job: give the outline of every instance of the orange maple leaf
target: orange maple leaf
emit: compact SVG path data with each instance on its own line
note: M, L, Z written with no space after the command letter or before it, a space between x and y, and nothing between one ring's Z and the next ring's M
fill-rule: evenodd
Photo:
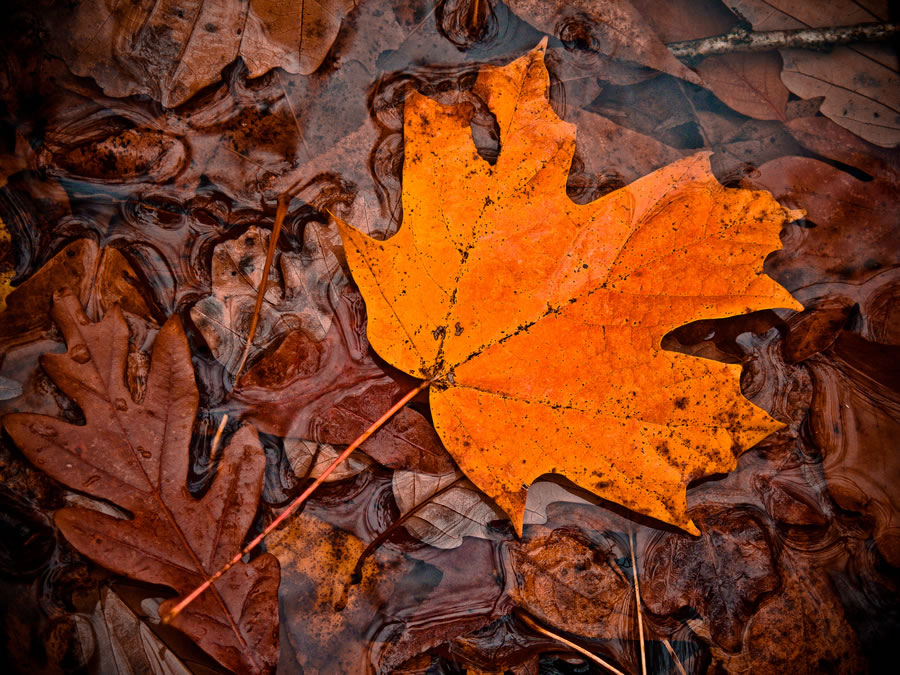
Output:
M774 307L803 308L762 270L765 255L781 247L778 230L793 216L766 192L724 188L711 173L706 152L678 161L588 205L574 204L564 190L575 146L575 127L559 119L548 103L549 79L541 46L505 67L483 67L474 89L487 103L499 124L501 151L493 167L478 155L464 111L414 93L406 100L404 116L403 222L397 235L380 242L340 222L350 268L367 304L369 341L384 360L416 377L433 379L429 401L438 433L466 475L505 510L520 533L528 484L545 473L558 473L603 498L697 534L686 510L686 484L699 477L735 469L737 455L783 425L740 395L740 367L663 350L659 344L666 333L686 323Z

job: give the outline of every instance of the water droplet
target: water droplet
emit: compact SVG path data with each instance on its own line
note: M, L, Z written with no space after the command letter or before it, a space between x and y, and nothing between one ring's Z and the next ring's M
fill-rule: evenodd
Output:
M117 398L115 401L115 406L117 410L121 411L125 411L128 409L127 402L122 398Z
M91 356L85 344L77 344L70 349L69 356L78 363L83 364L90 360Z

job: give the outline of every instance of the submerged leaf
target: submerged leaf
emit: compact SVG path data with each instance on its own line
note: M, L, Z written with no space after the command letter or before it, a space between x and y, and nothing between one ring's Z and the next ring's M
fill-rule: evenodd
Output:
M542 47L506 66L482 68L474 89L491 107L500 128L500 153L494 166L478 156L465 112L415 93L406 99L402 229L390 239L380 242L341 222L348 263L368 305L368 338L381 357L418 378L435 378L430 390L431 411L440 436L469 479L494 499L521 532L527 486L544 473L559 473L606 499L696 533L686 511L684 486L700 476L734 469L737 455L782 425L740 395L739 367L662 350L659 344L665 334L686 323L773 307L801 308L789 294L761 271L765 257L780 246L778 230L792 216L767 193L724 188L712 175L706 153L681 160L583 207L567 199L565 186L575 144L575 128L557 118L547 99L549 82Z
M265 458L255 431L245 425L225 445L214 481L202 499L192 498L187 488L190 437L199 401L187 341L179 318L167 320L156 339L145 394L141 402L135 401L123 378L128 346L128 327L118 306L110 310L100 322L91 324L74 295L66 291L54 299L53 316L68 344L67 354L46 354L41 363L59 387L81 407L87 424L79 427L45 415L14 414L3 417L3 426L30 461L60 482L129 511L133 518L122 519L84 507L66 507L56 512L55 521L67 540L82 553L115 572L143 581L168 586L183 594L191 592L238 552L254 518L262 489ZM175 619L172 624L190 636L200 647L229 668L243 672L270 672L278 656L278 620L276 599L279 579L278 563L271 555L263 554L244 564L238 564ZM163 611L176 601L168 600Z

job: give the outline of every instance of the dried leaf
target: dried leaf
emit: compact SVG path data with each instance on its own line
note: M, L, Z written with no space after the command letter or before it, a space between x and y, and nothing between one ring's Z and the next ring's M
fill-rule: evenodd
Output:
M850 332L843 332L830 349L809 361L816 387L810 414L810 427L816 444L823 450L825 479L830 493L843 509L864 514L874 521L874 541L891 566L900 566L900 502L896 487L900 482L900 464L895 442L900 434L900 404L896 401L900 388L900 347L874 344Z
M470 536L493 539L490 523L504 518L489 501L468 481L461 482L436 496L435 494L459 480L463 476L457 472L437 476L411 471L395 471L392 480L393 495L402 515L423 504L403 525L417 539L438 548L452 549L462 545L463 537Z
M300 439L288 438L284 440L285 453L293 471L298 477L317 478L336 460L341 453L329 444ZM370 462L362 453L354 452L344 461L326 478L324 482L331 482L353 477L363 471L369 466Z
M190 2L122 2L111 5L103 0L88 0L66 8L48 22L58 37L51 44L77 75L94 78L108 96L120 97L145 93L168 107L179 106L202 88L216 81L224 67L239 57L248 65L250 77L257 77L274 68L281 68L291 73L310 74L321 65L339 32L343 19L356 5L356 0L306 0L296 3L286 3L279 0L251 0L247 2L223 4L201 0Z
M782 63L778 54L769 52L762 53L732 54L715 55L704 59L697 69L709 89L721 100L733 109L750 117L765 120L786 120L786 108L789 92L780 78Z
M341 245L334 229L310 221L304 231L304 249L299 253L279 253L273 260L249 361L292 331L299 330L316 342L323 341L331 326L335 309L347 280L342 271L336 253ZM213 294L199 301L192 309L191 317L200 330L217 360L233 373L241 359L254 312L269 241L269 232L253 226L237 239L226 241L216 246L212 263Z
M737 513L710 513L699 519L701 537L696 539L677 534L663 534L650 544L643 558L641 590L644 603L649 611L659 615L672 614L683 608L691 607L704 618L715 642L728 651L739 651L745 625L754 612L761 598L779 586L774 557L763 527L754 517Z
M827 53L795 49L780 50L784 59L783 82L791 92L803 98L825 96L820 111L839 124L877 145L892 147L900 143L900 84L895 50L889 46L864 44L835 48ZM887 0L878 0L862 3L851 0L833 0L826 3L789 0L725 0L725 4L738 14L750 21L754 29L759 31L837 26L889 21L890 15Z
M190 434L199 401L188 346L179 318L167 321L155 342L145 397L136 403L123 379L128 343L128 328L120 309L114 308L98 323L90 323L74 295L66 291L54 300L53 315L67 342L68 353L46 355L41 363L59 387L80 406L88 423L82 427L43 415L14 414L3 417L4 428L32 462L60 482L129 511L133 518L124 520L81 507L60 509L54 517L59 528L74 548L113 571L143 581L169 586L181 594L190 592L238 552L254 517L262 488L265 459L254 430L245 426L225 446L214 482L202 499L194 499L187 491ZM267 672L273 669L278 652L278 618L274 607L279 575L276 559L265 553L246 564L236 565L224 578L172 622L224 665L238 671Z
M589 0L577 0L566 2L549 2L545 0L510 0L509 5L513 12L538 29L563 40L588 40L588 49L619 60L631 61L700 85L700 80L695 73L679 62L649 28L643 18L627 0L600 3ZM585 35L578 31L579 27L589 33Z
M778 230L790 215L766 193L724 189L712 176L705 154L685 159L586 206L574 205L563 192L575 144L573 126L559 120L547 102L548 78L541 47L507 66L483 68L474 88L498 117L501 151L494 167L480 158L472 142L468 121L461 111L416 94L406 99L402 229L388 241L377 241L341 222L348 262L367 302L369 340L383 359L417 377L436 378L430 392L431 411L439 434L469 479L496 501L521 532L528 483L544 473L558 473L611 501L694 532L684 503L684 486L701 475L733 469L736 455L781 425L740 396L736 367L660 350L659 342L667 332L685 323L776 306L800 308L787 292L761 272L764 257L779 246Z

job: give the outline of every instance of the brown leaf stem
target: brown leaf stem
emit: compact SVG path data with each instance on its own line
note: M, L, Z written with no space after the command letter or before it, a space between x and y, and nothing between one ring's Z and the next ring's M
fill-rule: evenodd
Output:
M641 669L642 675L646 675L647 671L646 662L646 654L642 615L638 573L638 569L636 563L633 538L635 536L633 532L629 532L629 544L633 575L637 613L638 626L641 657Z
M858 42L877 42L890 40L896 36L900 30L900 24L888 23L867 23L848 26L767 31L752 31L738 27L725 34L694 40L668 43L667 46L674 56L680 60L691 61L713 55L737 52L750 52L769 51L782 48L795 48L820 49L836 45Z
M625 675L624 673L607 662L581 646L539 625L527 616L521 613L518 618L535 631L557 641L566 646L574 650L617 675Z
M464 475L460 477L432 494L414 506L394 522L367 545L360 555L353 572L351 576L350 584L356 584L360 582L362 577L361 571L365 562L372 553L379 547L410 518L414 515L426 505L430 503L437 497L448 491L464 480Z
M419 393L431 384L431 380L426 380L410 391L398 401L355 440L326 468L320 476L256 537L218 571L176 605L162 618L164 623L169 623L217 580L262 542L265 538L298 509L325 479L365 441L407 403Z

